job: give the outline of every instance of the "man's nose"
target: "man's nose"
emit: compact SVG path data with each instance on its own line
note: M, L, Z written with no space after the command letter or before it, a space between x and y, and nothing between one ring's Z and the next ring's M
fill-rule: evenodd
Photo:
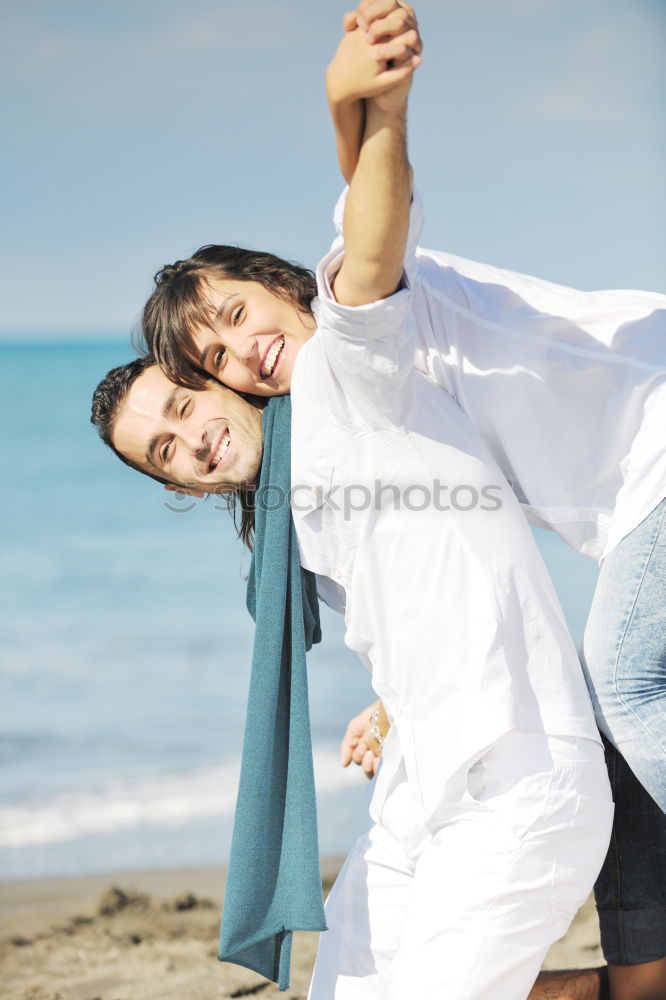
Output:
M183 441L191 452L198 457L202 457L208 450L205 435L201 428L194 427L182 426L180 429L180 434Z

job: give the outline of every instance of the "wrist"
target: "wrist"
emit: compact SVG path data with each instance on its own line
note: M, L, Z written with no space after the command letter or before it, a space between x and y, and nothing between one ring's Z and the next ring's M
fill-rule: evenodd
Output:
M332 113L339 111L343 112L357 104L361 104L362 99L355 95L350 93L342 87L339 78L339 74L335 72L334 64L331 64L328 68L325 75L325 90L329 107Z
M366 101L366 121L375 129L386 127L406 131L407 111L407 99L402 100L393 107L385 102L384 95L381 95L377 98L371 98Z
M358 113L365 103L363 99L346 96L336 96L327 92L328 105L332 120L335 122L347 120Z

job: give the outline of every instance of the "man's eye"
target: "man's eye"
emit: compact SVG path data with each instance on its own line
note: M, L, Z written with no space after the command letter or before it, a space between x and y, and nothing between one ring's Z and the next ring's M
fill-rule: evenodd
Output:
M166 464L170 458L171 452L171 447L172 441L168 441L162 448L161 453L161 458L162 464Z
M187 416L191 412L192 406L192 401L191 397L185 400L180 409L179 416L182 419Z
M240 305L232 312L232 323L234 326L239 324L242 320L244 315L245 309L244 305Z

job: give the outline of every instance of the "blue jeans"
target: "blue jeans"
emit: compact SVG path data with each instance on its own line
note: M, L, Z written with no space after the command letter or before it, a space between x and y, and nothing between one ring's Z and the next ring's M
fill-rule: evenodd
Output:
M666 957L666 497L608 556L602 564L584 638L582 661L600 730L606 738L607 761L616 807L616 819L608 856L595 888L605 960L618 964L637 964Z

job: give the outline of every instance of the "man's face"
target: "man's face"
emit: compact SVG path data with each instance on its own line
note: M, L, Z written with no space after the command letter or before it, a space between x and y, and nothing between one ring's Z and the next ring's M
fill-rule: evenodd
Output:
M313 316L299 311L294 305L277 297L257 282L229 279L211 278L203 287L212 326L202 325L194 334L198 366L231 388L261 396L289 393L294 362L301 347L314 333L315 323Z
M156 365L147 369L133 383L118 413L112 435L114 445L123 455L145 471L159 476L178 486L185 486L210 493L219 492L224 485L232 486L253 482L260 465L263 445L260 410L233 391L213 382L205 390L195 391L174 385Z

